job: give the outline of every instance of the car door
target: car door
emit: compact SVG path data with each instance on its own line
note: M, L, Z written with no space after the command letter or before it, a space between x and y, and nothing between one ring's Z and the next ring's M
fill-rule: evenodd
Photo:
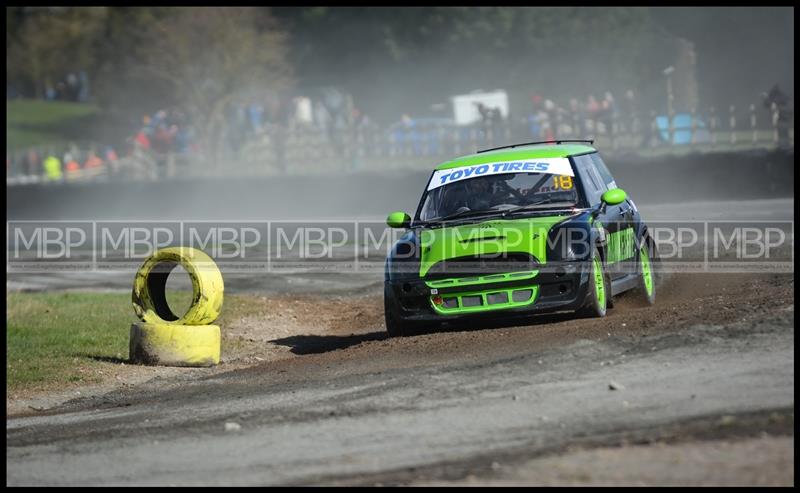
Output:
M636 258L637 236L639 217L638 212L632 198L628 195L625 201L618 205L619 222L617 230L619 233L612 240L614 249L613 253L617 260L612 263L614 270L620 277L636 271ZM596 171L608 189L619 188L599 153L592 153L591 157Z
M606 206L603 212L598 215L596 220L603 227L606 244L606 268L612 280L623 277L626 273L621 260L626 258L632 247L630 243L633 231L631 209L630 205L625 201L620 204ZM590 206L596 206L600 204L602 194L609 189L608 183L603 178L594 161L593 154L573 157L576 169L581 176L581 180ZM614 188L613 179L610 185Z

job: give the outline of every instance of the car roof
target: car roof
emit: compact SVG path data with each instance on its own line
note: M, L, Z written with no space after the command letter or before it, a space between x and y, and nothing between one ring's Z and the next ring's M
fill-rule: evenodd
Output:
M596 152L594 147L583 144L534 144L505 149L501 149L462 156L439 165L434 169L442 170L502 161L512 161L529 159L565 157Z

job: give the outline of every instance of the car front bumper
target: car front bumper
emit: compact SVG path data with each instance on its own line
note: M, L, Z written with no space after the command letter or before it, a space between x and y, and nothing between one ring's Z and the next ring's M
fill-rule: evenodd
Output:
M484 320L501 320L521 318L541 313L578 310L583 306L589 289L590 275L590 265L586 262L562 262L542 265L532 277L521 276L517 278L511 277L512 273L495 283L483 276L480 283L461 283L465 278L452 278L452 283L425 279L386 281L387 287L396 301L397 315L408 322L423 323L461 322ZM532 296L526 300L523 291L533 291ZM436 297L442 298L440 304L433 303Z

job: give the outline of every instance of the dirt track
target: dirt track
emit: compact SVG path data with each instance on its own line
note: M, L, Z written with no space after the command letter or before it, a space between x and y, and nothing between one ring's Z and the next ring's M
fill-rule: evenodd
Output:
M454 331L400 339L385 339L379 320L380 306L376 297L353 300L362 309L349 319L331 317L325 333L273 338L271 344L289 348L291 354L273 354L274 359L243 370L211 374L199 380L184 378L152 381L136 388L72 402L42 416L13 419L7 422L8 484L350 484L481 479L498 482L528 477L519 464L503 472L486 465L512 458L533 458L565 450L568 445L590 447L654 441L681 435L668 429L677 421L730 421L706 438L759 437L767 428L746 421L775 415L781 426L770 426L769 435L793 435L793 278L788 276L675 276L662 287L656 308L633 308L623 296L605 320L566 320L558 316L542 317L533 326ZM784 441L768 441L760 445L786 460ZM293 313L301 325L313 312L304 312L302 301ZM228 421L242 426L240 431L224 431ZM745 455L750 448L746 444L731 448ZM756 480L744 473L739 479L748 484ZM625 388L609 391L611 380ZM680 467L668 478L681 479ZM652 481L664 481L664 469Z

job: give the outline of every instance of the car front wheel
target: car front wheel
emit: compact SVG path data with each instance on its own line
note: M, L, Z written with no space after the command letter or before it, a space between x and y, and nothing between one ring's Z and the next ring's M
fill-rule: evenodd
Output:
M590 264L590 272L589 287L585 304L583 308L579 311L579 315L586 317L605 317L609 306L610 286L607 273L603 267L603 263L598 250L595 247Z
M387 285L385 285L384 292L384 300L385 322L387 332L390 337L400 337L404 336L401 321L396 313L394 295L392 289Z

